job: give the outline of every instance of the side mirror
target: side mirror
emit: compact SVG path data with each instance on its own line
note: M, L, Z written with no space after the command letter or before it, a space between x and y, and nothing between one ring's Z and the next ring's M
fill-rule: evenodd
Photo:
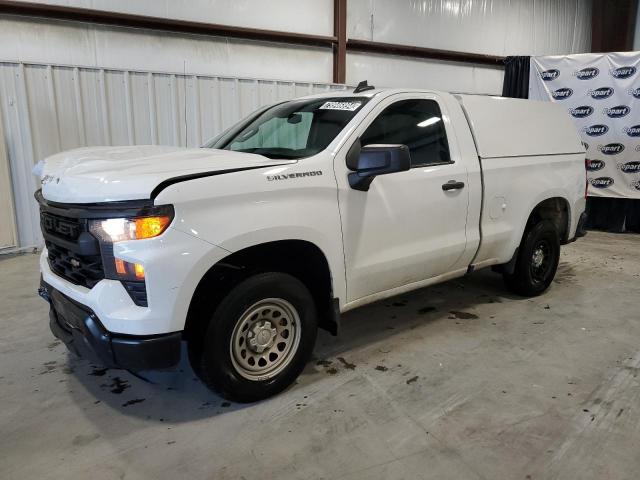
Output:
M370 184L376 176L398 172L406 171L411 168L411 161L409 148L405 145L400 144L388 145L379 144L362 147L359 138L352 146L346 156L346 163L348 168L353 171L348 176L349 183L351 188L362 191L368 191Z

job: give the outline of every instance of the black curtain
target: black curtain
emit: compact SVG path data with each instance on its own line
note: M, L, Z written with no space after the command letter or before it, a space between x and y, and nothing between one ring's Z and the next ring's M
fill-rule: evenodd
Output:
M589 197L587 200L587 213L588 217L586 225L588 229L602 230L606 231L619 233L626 232L633 232L640 233L640 200L634 199Z
M502 95L504 97L519 98L528 99L530 64L530 56L509 56L504 60L505 66L505 71Z

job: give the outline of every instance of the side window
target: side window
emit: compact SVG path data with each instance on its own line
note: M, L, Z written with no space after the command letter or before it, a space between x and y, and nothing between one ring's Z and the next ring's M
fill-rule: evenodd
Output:
M387 107L369 126L361 137L361 144L364 146L372 144L402 144L407 145L411 152L412 167L424 166L430 164L447 162L451 161L448 143L440 109L436 101L423 99L412 99L397 102Z

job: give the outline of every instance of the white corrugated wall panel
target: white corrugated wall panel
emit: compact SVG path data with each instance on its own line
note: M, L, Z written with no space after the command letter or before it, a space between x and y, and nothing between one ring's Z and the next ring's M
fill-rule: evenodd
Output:
M367 79L369 83L378 86L383 86L403 88L426 88L447 91L476 93L500 95L504 76L504 69L498 66L474 65L453 62L365 53L347 52L347 64L346 79L349 84L356 84L363 79Z
M263 29L288 31L321 35L333 35L333 0L317 0L301 2L296 0L133 0L30 0L24 3L36 3L93 9L137 15L148 15L157 17Z
M54 21L0 14L0 60L35 64L76 65L120 71L129 71L183 72L186 61L187 71L213 76L220 75L228 77L286 79L303 82L330 82L332 78L332 67L333 61L331 48L294 46L268 42L244 40L200 35L183 35L144 29L115 27L78 22Z
M9 155L18 229L19 245L23 247L41 244L38 209L32 195L38 187L37 180L30 172L39 160L61 151L83 146L149 144L198 146L261 106L303 95L345 87L331 84L221 77L205 75L131 71L55 65L0 62L0 113L4 125L5 141Z
M494 55L545 55L589 52L591 43L591 0L404 0L400 1L378 0L348 0L347 36L351 38L398 44Z
M502 56L511 55L538 55L579 53L591 51L591 0L437 0L348 0L347 37L355 39ZM354 52L347 52L347 82L353 84L364 79L375 85L437 89L481 93L499 94L502 88L503 70L499 66L476 65L425 59L402 58L388 55L373 55Z

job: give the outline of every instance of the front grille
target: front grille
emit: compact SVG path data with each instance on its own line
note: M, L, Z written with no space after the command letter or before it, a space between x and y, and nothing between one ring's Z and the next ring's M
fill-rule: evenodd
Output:
M100 254L94 255L80 255L62 246L55 243L51 240L44 240L48 251L48 262L53 272L73 283L90 289L104 278L104 271Z
M48 252L48 262L52 271L59 276L73 283L90 289L105 277L98 241L88 231L86 219L60 215L47 211L46 207L41 209L40 220L42 230Z

